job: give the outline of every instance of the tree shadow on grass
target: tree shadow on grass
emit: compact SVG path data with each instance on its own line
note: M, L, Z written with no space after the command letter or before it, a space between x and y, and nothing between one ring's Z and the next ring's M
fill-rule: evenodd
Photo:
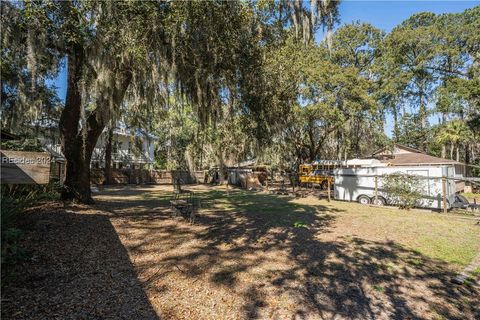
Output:
M112 217L121 221L120 233L129 239L128 250L139 257L151 254L155 257L136 264L137 269L153 275L143 281L144 288L169 290L159 284L176 268L188 279L199 286L211 285L226 289L242 304L235 312L244 319L267 318L334 319L338 318L357 319L422 319L427 318L474 319L479 317L478 287L471 285L459 287L449 282L455 275L446 263L432 259L392 242L384 241L369 241L348 235L327 236L334 230L335 213L331 207L294 204L289 197L236 191L227 196L222 191L211 191L197 195L206 203L210 203L207 209L201 210L194 227L182 220L173 221L164 205L147 198L134 204L142 207L129 211L120 199L99 204L110 205ZM214 311L222 315L219 303Z
M31 257L28 261L9 267L8 273L15 279L7 283L2 289L2 319L160 319L152 307L137 277L136 273L127 253L110 221L108 216L96 214L78 214L66 212L60 204L53 206L51 203L48 207L35 209L25 214L20 224L25 233L22 245L29 250Z

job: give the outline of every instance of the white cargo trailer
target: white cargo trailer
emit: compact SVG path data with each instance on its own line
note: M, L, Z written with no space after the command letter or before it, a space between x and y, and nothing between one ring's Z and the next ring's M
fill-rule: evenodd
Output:
M390 204L390 198L383 188L383 176L396 173L409 174L419 176L419 183L421 183L424 191L424 196L419 204L420 207L438 209L443 209L442 188L442 177L446 178L445 184L447 204L448 210L455 201L455 190L456 192L454 177L455 171L453 166L444 165L442 166L407 166L403 167L397 166L375 166L355 168L344 168L334 170L334 197L336 200L351 201L357 201L364 204L372 203L380 205L386 204Z

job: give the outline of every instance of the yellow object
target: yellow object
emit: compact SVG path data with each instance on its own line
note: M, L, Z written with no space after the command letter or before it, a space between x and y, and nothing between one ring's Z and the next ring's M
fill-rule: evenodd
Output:
M299 180L301 184L307 184L309 183L318 184L325 188L328 186L328 181L330 181L330 185L333 185L333 177L329 176L326 170L332 169L329 166L313 164L301 164L299 167Z

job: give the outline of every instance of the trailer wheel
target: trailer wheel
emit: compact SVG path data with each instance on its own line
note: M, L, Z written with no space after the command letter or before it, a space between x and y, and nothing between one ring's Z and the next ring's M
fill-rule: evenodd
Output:
M386 205L386 200L382 197L378 196L378 197L375 198L375 197L372 198L372 202L373 204L378 206L382 206Z
M365 195L362 195L358 197L357 200L360 204L366 205L370 204L370 199L369 197Z

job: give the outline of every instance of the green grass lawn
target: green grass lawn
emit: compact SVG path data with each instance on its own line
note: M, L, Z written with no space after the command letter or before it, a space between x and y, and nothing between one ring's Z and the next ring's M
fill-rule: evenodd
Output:
M433 259L438 259L457 266L467 266L476 255L480 254L480 227L471 220L465 220L450 216L444 216L439 213L433 213L365 207L357 204L334 203L333 206L340 206L346 209L342 215L346 215L354 221L358 221L358 227L365 236L374 238L383 236Z
M336 216L337 220L335 228L339 235L354 236L374 240L392 240L397 243L431 258L441 260L459 267L463 267L469 264L476 255L480 254L480 227L471 220L460 219L450 214L446 216L440 213L413 210L411 211L365 206L355 203L336 201L329 202L311 198L290 200L287 204L279 202L276 195L264 196L257 196L247 192L232 193L229 198L213 196L218 199L217 203L229 209L246 211L257 210L274 219L279 220L286 225L292 225L308 227L308 219L301 213L305 206L311 206L319 215L327 212Z
M473 193L469 192L471 193L461 193L461 195L462 195L470 201L468 202L472 202L473 204L474 199L476 199L478 204L479 202L480 204L480 193Z
M311 197L296 199L290 197L236 190L230 191L228 196L224 190L217 188L216 190L202 191L196 191L196 196L201 199L204 209L212 208L235 212L243 215L254 214L261 217L264 223L273 227L290 228L309 228L313 222L315 217L329 215L334 217L334 224L330 226L329 234L338 237L355 237L367 240L378 241L393 241L397 244L433 259L437 259L451 264L454 268L459 269L469 264L480 252L480 226L476 225L474 221L458 217L453 214L444 215L439 213L415 210L407 211L387 207L383 208L364 206L357 203L337 201L328 202ZM166 192L144 194L148 198L155 197L163 203L168 203L170 193Z

